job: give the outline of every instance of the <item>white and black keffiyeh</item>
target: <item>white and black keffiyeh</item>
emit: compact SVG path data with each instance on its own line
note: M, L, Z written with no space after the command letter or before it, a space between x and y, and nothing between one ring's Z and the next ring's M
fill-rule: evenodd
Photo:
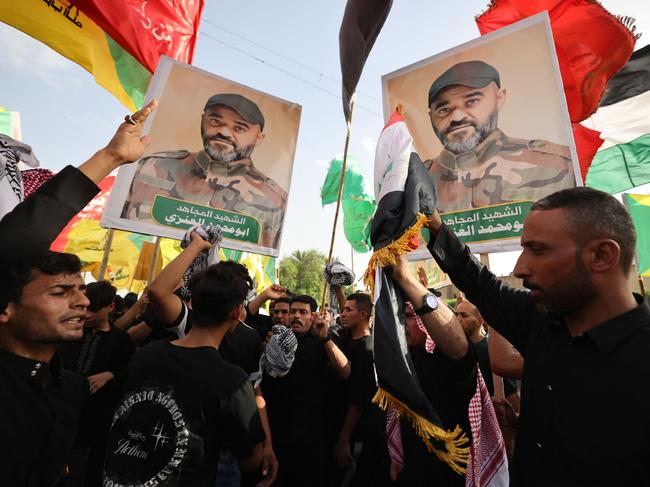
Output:
M334 286L343 286L352 285L356 279L353 271L338 261L333 261L325 266L323 273L324 280L329 284L329 307L333 314L338 314L338 302Z
M18 163L22 162L31 167L35 167L39 164L38 160L34 155L30 146L26 144L19 142L6 135L0 134L0 218L5 214L12 210L17 204L24 200L24 191L22 178Z
M272 329L273 333L260 360L262 370L270 376L275 378L284 376L289 372L293 363L298 344L296 336L291 329L281 325L274 325Z
M187 230L180 245L184 249L191 243L191 233L195 232L201 237L213 245L211 249L200 254L192 263L185 272L183 278L183 285L180 290L181 298L187 301L190 297L189 283L192 276L196 273L206 268L211 265L218 263L220 259L219 254L219 245L223 239L222 231L219 227L212 225L197 225Z

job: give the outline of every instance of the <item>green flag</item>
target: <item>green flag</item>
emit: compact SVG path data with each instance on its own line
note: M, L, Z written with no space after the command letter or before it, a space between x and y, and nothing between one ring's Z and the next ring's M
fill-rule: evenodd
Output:
M637 239L638 271L641 276L646 277L650 277L650 195L644 195L627 193L623 195L624 201L631 215L637 234Z
M371 250L370 239L370 232L372 217L376 208L375 200L360 169L360 164L349 156L346 163L346 169L342 195L343 218L344 232L346 238L356 252L364 253ZM326 205L337 201L342 168L342 158L334 158L331 162L321 193L322 205Z

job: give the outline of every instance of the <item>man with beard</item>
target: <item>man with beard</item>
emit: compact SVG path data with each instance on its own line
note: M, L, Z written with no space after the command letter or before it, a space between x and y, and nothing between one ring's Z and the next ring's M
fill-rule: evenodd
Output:
M446 212L473 208L520 200L535 200L554 191L575 186L569 147L537 139L529 140L507 137L498 127L498 115L506 102L506 89L501 87L500 75L494 67L481 61L469 61L454 65L433 82L428 93L429 114L434 132L445 149L434 159L425 161L436 183L439 211Z
M204 149L196 153L180 150L156 153L140 160L121 217L142 220L152 218L152 207L156 195L178 199L252 218L260 224L259 244L268 247L277 247L287 199L286 191L254 166L251 156L256 146L263 142L265 119L258 106L250 100L238 94L216 94L207 101L201 119L201 133Z
M327 417L326 402L332 381L331 372L343 380L350 376L350 365L347 358L329 336L325 313L317 313L317 303L312 297L305 295L292 297L290 308L290 324L298 342L294 361L289 372L280 378L264 374L261 384L268 410L268 415L275 448L280 467L277 479L273 485L280 487L323 487L325 480L325 469L327 437L326 424Z
M650 359L650 308L645 299L631 292L629 277L635 250L636 234L630 217L621 203L612 196L590 188L581 187L558 191L536 202L525 221L521 242L523 249L513 272L530 291L512 288L491 273L434 213L427 224L432 236L427 248L457 287L476 305L487 322L517 348L525 360L518 432L511 474L511 485L650 485L650 416L646 413L650 399Z

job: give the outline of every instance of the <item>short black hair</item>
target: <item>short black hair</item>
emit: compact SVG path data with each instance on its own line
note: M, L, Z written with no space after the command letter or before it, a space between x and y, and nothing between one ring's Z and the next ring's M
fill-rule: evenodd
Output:
M299 295L291 298L290 305L297 302L297 303L301 303L308 304L310 307L311 312L316 312L318 308L317 302L316 301L313 297L306 295Z
M130 292L125 295L123 299L124 305L126 308L130 308L137 302L138 298L137 294L133 292Z
M243 303L246 297L253 286L252 280L245 266L231 261L222 261L207 268L193 275L189 284L193 315L193 325L208 327L221 325L235 308Z
M373 310L373 303L371 298L369 294L361 292L356 292L347 296L347 299L355 301L357 309L366 313L367 317L370 318L372 314Z
M575 240L584 246L589 240L600 239L609 239L615 241L621 249L620 262L625 275L629 275L636 248L636 232L631 217L623 204L610 194L588 187L577 187L558 191L539 200L532 205L531 211L544 211L556 209L566 209Z
M86 295L89 301L88 311L95 312L114 304L117 290L109 281L104 280L102 281L94 282L87 285L86 290Z
M72 254L56 252L46 250L21 259L8 266L4 269L0 270L0 311L4 311L10 302L19 303L21 297L23 288L30 282L35 279L38 272L52 276L62 274L78 274L81 270L81 261L76 255Z
M292 298L290 297L284 297L284 296L274 300L274 305L280 303L285 303L290 305L292 300Z

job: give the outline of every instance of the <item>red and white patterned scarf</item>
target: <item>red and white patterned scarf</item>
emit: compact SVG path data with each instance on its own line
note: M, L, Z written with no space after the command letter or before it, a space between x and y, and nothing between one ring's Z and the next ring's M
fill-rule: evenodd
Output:
M470 459L466 474L466 487L505 487L509 485L508 465L505 444L488 390L480 371L477 366L477 386L476 391L469 404L468 411L469 421L473 439L470 449ZM404 466L404 458L400 424L399 419L400 415L396 410L392 409L387 412L386 425L386 432L388 449L390 458L401 470ZM419 328L426 334L427 338L425 347L428 353L432 353L436 347L435 343L428 334L420 317L416 315L415 318ZM413 311L412 305L407 303L408 308Z
M477 366L477 389L469 404L468 412L473 441L470 447L470 460L467 468L466 479L466 487L500 487L509 485L509 478L507 458L505 444L498 422L490 395L479 368Z

